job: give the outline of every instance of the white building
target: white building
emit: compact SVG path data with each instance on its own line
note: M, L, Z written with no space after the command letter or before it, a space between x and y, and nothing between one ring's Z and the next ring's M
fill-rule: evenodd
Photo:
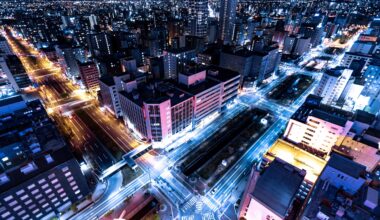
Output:
M112 77L110 76L105 76L100 78L99 81L99 85L101 97L101 102L103 107L118 118L123 116L120 104L118 92L122 91L124 90L123 85L123 81L126 81L131 79L131 75L129 74L122 73Z
M341 96L347 84L350 79L353 70L341 68L334 68L336 69L331 69L326 71L323 75L321 80L318 86L315 90L315 95L322 97L322 103L330 105L338 101L338 100Z
M323 107L311 107L307 104L305 104L299 108L289 121L286 130L284 134L284 138L301 146L305 146L309 150L314 151L325 155L329 154L334 145L341 145L344 138L350 130L353 124L344 113L348 113L329 107L324 108Z

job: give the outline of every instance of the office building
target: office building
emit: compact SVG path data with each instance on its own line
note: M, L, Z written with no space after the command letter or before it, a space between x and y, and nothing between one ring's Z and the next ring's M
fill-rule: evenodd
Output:
M59 63L63 72L70 78L74 78L79 76L79 70L78 61L80 62L84 62L86 61L86 57L84 49L80 47L73 47L70 45L64 44L60 44L62 45L56 45L55 48L58 59L58 63Z
M219 18L219 39L223 41L226 44L230 42L232 40L235 21L236 15L237 0L222 0L220 5Z
M253 55L252 68L251 73L247 76L256 80L260 83L272 77L276 72L280 63L281 58L281 54L279 52L278 46L272 46L270 47L264 47L258 51L254 51Z
M196 54L195 49L191 49L186 47L178 49L172 49L165 51L164 52L164 78L167 79L177 79L177 77L178 73L182 71L185 65L192 60L195 59Z
M229 69L240 73L243 78L246 78L252 81L262 82L267 79L274 75L278 68L279 62L280 64L281 55L278 50L277 46L273 45L273 46L259 48L259 50L251 51L239 47L233 48L228 48L223 50L220 55L220 66L223 68Z
M284 44L282 52L285 54L288 54L296 56L302 56L302 55L310 50L310 44L311 38L309 37L304 37L292 35L290 36L285 37Z
M196 36L204 38L207 36L208 26L208 13L209 15L208 8L208 1L206 0L189 0L189 6L190 12L189 24L190 34Z
M366 102L362 103L358 103L361 106L357 108L363 109L364 108L368 111L374 114L376 114L380 109L380 77L379 73L380 69L380 63L375 63L375 62L368 66L363 75L364 81L364 87L362 91L360 99L358 99L359 102L362 100Z
M237 72L230 70L214 66L210 66L207 71L207 76L210 80L211 79L220 83L222 88L222 108L227 106L227 104L229 104L237 97L240 79L240 74Z
M0 37L0 55L14 55L13 52L6 39L1 36Z
M60 213L68 210L72 205L86 196L89 192L89 188L78 163L69 150L52 121L49 118L41 103L38 100L26 102L19 96L15 96L4 100L0 100L1 111L0 112L2 124L0 131L0 158L1 156L0 165L0 219L49 219L58 217Z
M99 79L100 75L97 67L95 63L93 62L87 62L83 63L79 62L79 71L81 79L81 81L86 90L91 91L95 91L99 89Z
M371 62L373 59L373 58L372 54L365 54L349 52L346 52L343 57L343 58L341 62L341 66L348 68L351 66L352 62L357 61L363 61L365 64L365 66L368 66Z
M240 76L237 72L217 67L210 67L207 69L196 67L187 67L184 72L179 74L178 83L170 83L161 81L147 82L139 82L135 79L131 78L122 82L123 91L119 91L119 97L124 120L126 125L140 135L140 137L145 138L154 142L161 142L171 140L183 131L188 131L200 125L211 116L222 111L224 108L236 98L237 94Z
M186 72L180 73L178 78L179 88L180 89L192 95L194 100L194 110L193 125L196 126L201 124L202 120L211 115L217 113L221 111L222 97L222 89L221 84L213 80L206 79L206 70L202 69L198 69L198 67L187 70Z
M319 84L316 88L314 94L323 98L322 103L330 105L336 103L341 96L349 81L352 74L353 70L342 68L344 67L339 67L325 71Z
M321 26L321 25L314 23L303 23L301 26L299 31L300 35L301 35L306 38L310 38L311 39L310 41L311 47L315 47L319 45L322 41L322 39L324 32L322 27Z
M103 32L99 32L101 33L97 33L89 34L87 37L89 48L93 56L112 55L114 51L114 47L112 37L109 33Z
M18 57L15 55L10 55L6 56L0 57L0 71L1 75L6 75L7 79L10 83L14 91L18 91L24 89L28 87L32 84L30 79L27 73Z
M348 134L353 124L352 119L352 114L329 106L321 104L321 98L316 96L310 95L305 102L293 115L289 121L283 137L289 141L296 144L305 149L322 157L324 157L330 153L333 146L336 145L340 146L344 138Z
M91 14L88 18L90 23L90 27L93 31L95 28L97 24L98 26L97 17L93 14Z
M141 137L156 142L168 141L176 134L186 129L191 129L193 112L193 99L191 95L177 89L173 85L166 83L152 83L154 84L144 83L138 84L136 80L124 81L124 86L125 90L120 92L119 96L125 124Z
M123 116L120 104L118 92L122 91L123 90L123 86L122 82L126 80L130 80L132 76L130 75L132 74L122 73L117 73L112 76L108 75L100 77L99 81L100 95L100 101L102 106L116 117L118 118Z

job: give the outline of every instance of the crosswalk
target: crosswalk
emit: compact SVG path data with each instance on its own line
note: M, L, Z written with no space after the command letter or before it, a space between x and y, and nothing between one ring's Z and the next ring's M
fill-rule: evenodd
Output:
M191 216L181 216L181 220L195 220L195 219L194 215L189 215Z
M182 209L184 210L182 211L185 211L189 209L191 207L196 203L197 199L195 196L192 196L192 198L186 202Z
M196 211L197 213L201 213L203 208L203 202L202 201L198 201L196 204Z
M210 201L210 199L204 196L202 198L203 203L204 203L214 212L218 210L218 206L214 203Z
M206 213L205 212L202 216L202 220L216 220L214 214L210 212Z

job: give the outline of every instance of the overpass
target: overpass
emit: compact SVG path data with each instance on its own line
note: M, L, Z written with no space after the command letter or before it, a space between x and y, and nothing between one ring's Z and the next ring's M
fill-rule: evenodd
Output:
M135 148L126 154L122 156L122 159L108 168L104 170L99 178L102 181L122 168L127 165L134 170L138 167L134 160L138 158L146 153L152 149L152 145L140 145L139 147Z

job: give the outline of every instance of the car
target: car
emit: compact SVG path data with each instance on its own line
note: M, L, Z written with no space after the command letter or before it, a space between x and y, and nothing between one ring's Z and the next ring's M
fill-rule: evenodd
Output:
M214 195L216 193L217 189L215 188L211 190L211 195Z

